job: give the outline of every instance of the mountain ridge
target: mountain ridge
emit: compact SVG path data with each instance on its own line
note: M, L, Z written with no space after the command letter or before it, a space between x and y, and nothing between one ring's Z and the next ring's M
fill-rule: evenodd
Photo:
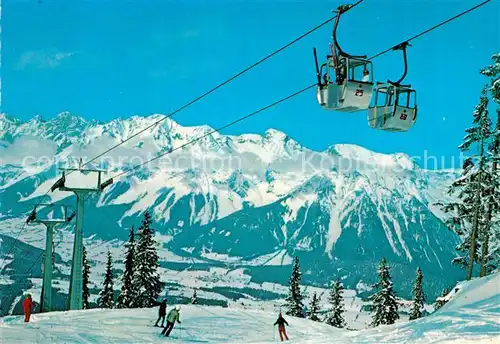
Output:
M286 277L272 266L246 266L244 262L260 257L272 256L284 251L288 256L299 255L306 269L305 279L308 283L325 284L331 276L340 275L350 287L372 281L373 272L382 256L401 268L395 274L397 279L409 278L420 265L430 274L430 293L437 296L444 287L452 284L461 277L461 271L450 265L457 237L443 225L444 214L432 204L447 197L446 188L458 171L428 171L422 169L404 153L388 154L377 153L356 145L337 144L319 152L309 149L279 130L269 129L263 134L244 134L236 136L213 133L193 144L186 144L213 131L209 126L181 126L170 118L153 126L163 115L137 116L100 123L64 113L43 123L37 118L24 122L0 118L0 140L7 142L1 152L12 160L0 170L0 221L25 216L28 208L19 206L37 200L60 176L57 167L76 164L80 156L85 161L144 129L152 126L136 138L127 142L93 165L107 169L110 175L129 170L139 163L174 149L173 153L140 168L136 174L119 179L101 193L90 198L91 206L87 206L85 235L106 240L114 239L125 240L129 229L146 209L151 212L158 232L171 238L161 245L170 252L202 260L207 256L226 256L240 261L252 279L285 283ZM55 159L48 162L28 164L15 160L15 152L22 147L24 154L37 153L43 145L49 145L54 152ZM47 200L73 204L72 194L57 191L48 195ZM409 295L412 284L401 280L403 294Z

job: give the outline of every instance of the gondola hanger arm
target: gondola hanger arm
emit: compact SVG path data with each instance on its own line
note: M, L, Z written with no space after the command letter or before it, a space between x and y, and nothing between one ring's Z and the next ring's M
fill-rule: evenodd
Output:
M403 81L407 74L408 70L407 56L406 49L409 45L410 47L409 41L405 41L405 42L400 43L392 48L393 51L399 50L403 51L404 69L403 75L401 76L399 80L395 82L388 80L388 83L390 83L394 85L399 86L411 87L411 85L401 85L402 80Z

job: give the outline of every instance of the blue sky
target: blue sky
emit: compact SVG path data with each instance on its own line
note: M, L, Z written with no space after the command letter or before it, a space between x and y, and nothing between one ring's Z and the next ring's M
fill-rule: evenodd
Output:
M240 70L331 16L331 10L340 3L333 1L168 1L42 0L28 1L2 0L2 111L25 120L37 114L50 118L63 111L102 121L139 114L169 113ZM488 81L477 72L490 63L491 54L500 51L498 0L493 2L413 42L408 51L409 71L406 79L418 92L419 116L417 125L408 133L389 133L369 129L365 112L346 114L321 110L312 90L273 109L225 130L224 134L261 133L270 127L282 130L307 147L320 150L337 143L354 143L379 152L405 152L412 156L422 156L427 149L428 154L450 157L457 155L457 147L471 121L471 113L478 100L481 86ZM181 124L220 126L304 87L316 81L311 47L316 46L321 57L326 56L332 25L328 25L196 104L172 117ZM479 2L460 0L430 1L367 0L344 16L339 29L339 41L347 52L371 56ZM374 60L374 77L381 81L398 78L403 67L399 52L391 52Z

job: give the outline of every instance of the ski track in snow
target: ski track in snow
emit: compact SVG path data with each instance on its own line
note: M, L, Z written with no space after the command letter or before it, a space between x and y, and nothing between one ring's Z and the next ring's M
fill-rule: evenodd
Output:
M244 309L183 305L181 311L181 324L176 324L170 339L160 336L161 329L152 326L157 316L157 309L105 310L98 309L83 311L56 312L41 314L33 314L31 323L25 324L21 316L8 316L0 319L0 330L2 342L15 344L24 343L151 343L178 342L182 343L253 344L277 343L278 338L277 329L272 325L276 319L276 312ZM498 343L500 339L500 273L457 285L458 291L444 307L434 314L412 322L400 321L392 325L357 331L334 328L322 323L285 316L290 325L286 328L290 339L289 343L317 344L354 343L455 343Z

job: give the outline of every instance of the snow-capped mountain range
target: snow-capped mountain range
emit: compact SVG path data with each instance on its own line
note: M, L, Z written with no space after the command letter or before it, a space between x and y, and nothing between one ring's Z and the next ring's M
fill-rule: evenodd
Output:
M446 189L457 172L423 170L405 154L379 154L355 145L337 144L322 152L310 150L282 132L270 128L263 135L251 134L236 136L213 133L191 145L187 143L213 131L209 126L183 127L169 118L154 125L163 115L122 119L102 123L63 113L50 120L35 117L26 123L0 113L0 233L14 237L26 215L61 175L58 167L76 167L80 158L85 162L145 128L152 127L91 164L107 171L105 179L172 150L176 151L118 178L100 194L94 194L86 204L85 235L90 241L119 242L126 239L130 225L138 226L142 212L151 210L163 250L169 252L161 266L178 271L223 267L229 272L240 269L255 283L273 282L284 284L290 273L288 266L294 254L300 257L306 283L326 286L333 277L342 277L346 286L355 289L375 281L375 267L384 255L392 265L397 291L408 298L417 265L423 269L428 294L434 297L463 277L462 271L450 264L458 238L443 225L444 216L434 204L447 198ZM74 208L74 194L56 191L47 195L44 201L61 202Z

